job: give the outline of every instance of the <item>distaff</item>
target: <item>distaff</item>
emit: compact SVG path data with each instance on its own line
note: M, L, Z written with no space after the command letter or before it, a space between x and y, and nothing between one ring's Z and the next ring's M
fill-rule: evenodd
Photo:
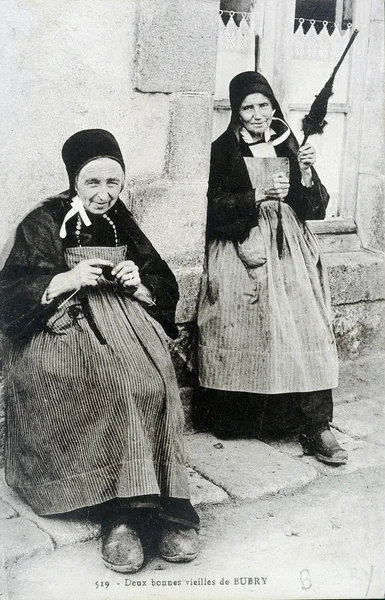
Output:
M327 112L328 102L333 93L333 86L335 77L343 61L359 32L355 29L349 40L347 45L333 71L332 74L322 89L317 95L311 106L309 113L302 119L302 129L304 134L304 138L301 144L301 147L305 147L308 137L315 134L322 134L327 122L324 120Z

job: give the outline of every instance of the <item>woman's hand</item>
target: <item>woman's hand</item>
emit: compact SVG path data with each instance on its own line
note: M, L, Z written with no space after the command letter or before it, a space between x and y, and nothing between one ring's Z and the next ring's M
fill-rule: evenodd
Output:
M67 272L61 273L53 277L46 291L46 301L49 302L62 294L74 291L83 287L96 286L99 278L102 274L102 266L113 266L111 261L96 258L81 261L77 265Z
M301 171L308 170L316 161L316 152L314 148L308 143L307 143L299 149L297 157L298 161Z
M115 277L118 282L125 288L132 288L133 290L132 297L147 304L154 304L153 302L152 295L149 289L141 283L138 266L133 261L127 260L129 261L122 261L112 270L111 275Z
M111 273L122 286L126 288L129 287L137 287L141 284L141 280L139 274L139 270L136 264L133 261L129 260L127 261L122 261L117 265L113 269Z
M265 195L266 199L281 199L281 200L285 199L288 194L290 185L289 178L283 173L273 174L272 182L272 186L265 191Z
M302 177L303 182L306 187L311 187L312 183L312 174L311 167L316 161L316 152L314 148L308 143L300 148L297 157L299 166L301 171Z

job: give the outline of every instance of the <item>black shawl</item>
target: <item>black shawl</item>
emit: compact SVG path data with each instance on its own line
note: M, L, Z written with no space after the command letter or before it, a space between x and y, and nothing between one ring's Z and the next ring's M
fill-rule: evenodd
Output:
M59 236L60 227L66 214L70 208L71 197L68 191L55 197L49 198L28 214L17 228L13 246L0 274L0 328L3 333L11 338L26 339L35 332L44 327L46 321L55 309L60 298L46 306L41 305L42 296L51 279L57 274L68 270L64 257L65 248L76 245L74 234L76 216L67 222L68 236L63 240ZM175 324L175 309L179 297L177 281L166 263L159 255L141 230L131 214L122 201L118 200L108 213L116 225L120 245L127 245L127 259L134 261L138 265L142 283L154 293L156 300L156 307L144 305L148 313L160 322L169 336L175 338L178 333ZM113 232L104 219L90 215L92 223L92 237L85 228L81 238L82 245L114 245Z
M243 156L253 156L251 150L243 140L239 141L231 124L228 129L212 144L208 196L207 231L207 242L217 239L241 242L246 239L250 231L258 222L258 210L255 205L255 197L254 192ZM285 202L290 205L302 222L308 219L324 219L329 196L315 171L312 167L313 185L310 189L301 184L301 172L296 157L296 153L290 139L274 147L278 157L288 157L290 164L290 188Z

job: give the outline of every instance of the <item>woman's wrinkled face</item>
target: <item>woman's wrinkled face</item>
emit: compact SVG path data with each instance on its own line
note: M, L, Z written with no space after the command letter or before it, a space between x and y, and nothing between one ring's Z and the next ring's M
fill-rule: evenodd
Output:
M78 195L87 211L94 214L104 214L115 204L124 185L124 173L120 163L110 158L102 157L91 161L84 166L80 171L76 179L75 186Z
M246 96L241 105L239 111L239 116L241 123L250 134L257 139L261 139L264 133L270 126L274 112L271 102L267 97L260 93L253 93Z

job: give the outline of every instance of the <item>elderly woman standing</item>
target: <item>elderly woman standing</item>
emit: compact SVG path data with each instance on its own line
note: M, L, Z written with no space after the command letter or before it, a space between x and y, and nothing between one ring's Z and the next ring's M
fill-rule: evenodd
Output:
M118 143L108 131L97 129L78 132L65 142L62 153L69 177L70 190L45 201L24 218L17 230L13 246L2 270L0 282L0 326L5 335L4 353L6 402L6 480L40 516L63 513L84 507L95 507L102 520L102 556L107 567L120 572L134 572L141 568L144 558L141 536L145 515L156 513L161 532L159 552L166 560L178 562L193 560L198 550L197 532L199 519L190 502L183 452L183 414L176 380L165 336L176 337L174 316L178 295L177 283L171 271L142 232L119 197L124 184L125 165Z
M257 435L263 431L284 430L288 421L301 426L300 439L305 451L330 464L344 464L347 459L346 451L340 447L329 427L332 416L332 388L338 385L337 351L332 329L329 291L326 272L317 240L305 222L309 219L323 219L329 196L314 170L315 152L309 143L299 149L297 141L285 121L278 103L268 82L260 73L246 72L236 76L230 83L231 122L229 128L212 145L208 198L206 270L203 277L198 314L198 366L203 399L194 411L204 410L204 401L209 403L209 421L218 436ZM268 158L278 163L270 178L252 183L252 170ZM276 157L286 159L288 173L284 171L285 161L278 162Z

